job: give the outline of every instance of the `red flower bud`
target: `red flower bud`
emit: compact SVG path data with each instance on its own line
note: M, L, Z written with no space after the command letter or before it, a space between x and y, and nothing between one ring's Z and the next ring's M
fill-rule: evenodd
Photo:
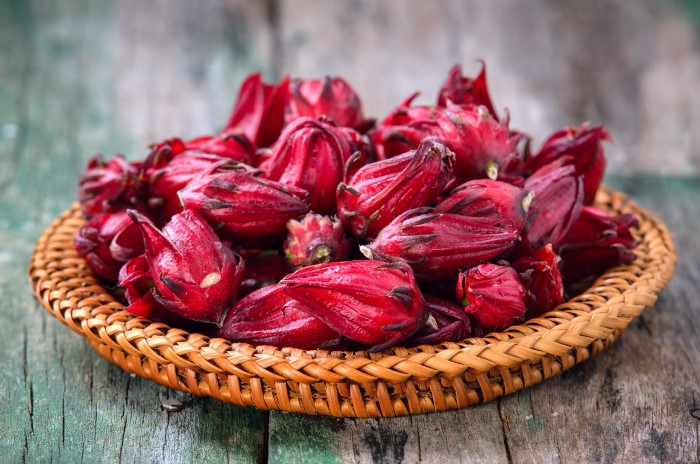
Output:
M426 344L433 345L445 342L455 342L463 340L476 334L477 330L469 316L466 312L463 307L452 302L434 296L426 295L425 298L429 315L427 324L422 328L407 341L406 345L412 346L422 344Z
M256 148L240 130L230 130L215 136L204 136L189 140L185 144L186 150L193 150L216 155L236 161L251 165L255 162Z
M282 280L287 295L302 304L310 314L316 316L330 327L351 340L370 346L372 350L379 350L396 344L410 336L425 323L427 316L425 302L409 267L400 263L389 264L376 261L347 261L304 267Z
M361 168L349 181L349 185L339 184L337 192L338 216L355 237L373 237L399 214L411 209L431 204L435 201L451 177L454 155L443 145L432 139L425 139L416 150L397 157L369 164Z
M172 313L156 300L155 295L156 290L154 280L149 268L147 260L145 255L140 255L126 262L121 269L119 275L119 286L125 290L124 296L129 304L126 309L131 313L139 317L143 317L153 321L162 322L177 326L182 326L187 323L187 319L178 316Z
M609 267L619 264L632 262L636 257L630 250L640 242L631 234L631 228L638 226L638 220L634 214L625 214L613 216L604 211L594 207L584 206L580 216L572 226L563 240L559 252L562 258L562 272L567 283L573 283L587 276L599 274Z
M182 211L183 209L178 193L192 181L205 173L209 173L226 170L252 171L252 168L217 155L198 152L185 152L173 158L160 169L150 170L148 177L148 203L151 210L161 224L166 222L174 215Z
M514 228L518 233L522 230L526 222L528 211L535 193L503 182L486 179L479 179L466 182L450 192L447 197L440 201L435 208L437 212L481 217L504 217L509 219L513 222Z
M467 313L474 317L486 332L503 329L523 319L526 310L525 301L525 291L516 271L511 267L485 263L460 273L457 286L457 297L462 303Z
M142 254L144 249L141 235L137 227L125 211L98 214L80 228L74 239L74 245L79 255L85 259L92 270L97 274L112 283L116 283L122 264L130 259Z
M375 147L376 159L383 160L395 157L415 149L424 138L430 137L437 132L436 123L432 122L408 125L404 126L382 126L377 128L372 134L372 141Z
M423 139L432 135L439 136L440 132L436 120L438 113L442 114L443 108L431 106L410 106L412 101L420 94L416 92L404 101L387 116L372 134L371 138L374 145L377 159L382 160L403 154L416 148Z
M583 177L584 187L584 204L592 204L599 186L602 180L606 163L602 141L611 141L610 137L603 126L591 126L586 122L578 128L567 127L553 134L542 146L538 154L526 161L526 170L532 173L556 160L565 159L567 163L574 166L576 175Z
M381 122L380 127L409 125L417 122L434 121L438 113L441 113L443 109L439 107L427 105L411 106L412 102L420 95L420 92L415 92L407 98L391 111L389 115ZM404 151L396 154L405 153Z
M186 150L185 142L179 138L172 138L161 142L152 144L150 146L151 150L143 164L142 181L148 179L152 172L156 171L164 167L169 163L177 156L185 152Z
M289 186L276 182L255 177L248 172L226 171L202 176L189 183L179 194L183 207L195 210L210 222L222 237L236 241L280 236L285 233L287 220L303 216L309 209L309 195L307 191L297 187Z
M355 151L365 152L364 147L356 146L354 142L361 139L359 134L350 134L351 129L335 127L331 124L308 117L304 117L294 121L286 127L273 149L272 154L266 165L267 171L264 177L284 184L303 188L311 194L311 210L323 214L333 214L336 210L335 193L337 185L343 180L343 168Z
M224 246L206 221L192 210L186 210L176 215L159 231L148 218L134 211L129 212L131 217L139 226L143 235L146 256L155 287L154 298L167 309L179 316L192 320L220 324L225 313L235 302L244 264L240 256Z
M128 163L122 155L116 155L106 162L97 154L89 160L85 170L81 174L79 179L78 198L83 214L88 219L99 213L110 213L129 208L136 208L143 209L135 184L141 168L141 163Z
M289 78L285 76L278 85L267 84L263 82L260 73L249 75L241 86L236 103L225 129L239 129L244 133L248 140L252 142L258 147L268 147L276 141L284 125L285 112L288 106L289 98Z
M279 284L265 287L255 291L239 301L228 314L217 336L233 341L247 342L253 344L266 344L282 347L290 346L302 349L312 349L328 347L337 344L340 338L339 333L330 328L323 322L309 313L308 309L285 294L285 286Z
M576 176L573 166L567 165L562 166L557 162L543 167L525 181L525 188L535 193L528 215L527 223L521 235L522 240L513 254L517 257L527 256L546 244L551 243L556 250L569 229L579 216L581 211L583 198L583 183L581 178Z
M564 288L560 265L561 258L554 252L551 244L547 244L535 251L532 255L523 257L517 260L512 264L514 269L519 273L522 282L526 290L526 304L527 308L526 319L537 317L553 309L564 301Z
M346 237L342 224L339 220L316 214L308 213L301 221L291 220L286 224L289 232L284 247L285 254L291 266L296 268L316 264L344 260L349 256L353 242Z
M493 180L497 179L501 173L509 170L511 166L520 162L517 147L518 138L511 138L507 122L497 122L485 106L455 105L448 102L447 106L437 120L440 132L438 138L454 151L456 157L454 173L456 178L463 181L487 177Z
M401 260L411 265L417 276L427 279L439 278L497 257L512 247L518 239L518 235L509 219L502 218L472 217L451 214L437 213L431 208L419 208L405 212L399 216L382 230L374 242L367 246L360 246L361 251L369 258L392 261Z
M325 117L329 119L339 126L352 128L363 133L372 127L373 121L365 119L362 110L362 105L359 97L349 84L341 78L327 76L321 79L311 80L293 79L290 86L290 94L289 113L286 122L291 122L296 119L305 116L314 118Z
M446 107L448 101L457 104L468 104L481 105L485 106L496 121L498 121L498 116L494 110L488 90L486 79L486 66L484 62L481 62L483 68L475 79L463 76L460 64L457 64L452 67L447 78L441 87L438 96L437 105L441 107Z
M398 150L405 150L415 147L424 137L433 136L455 153L454 175L461 182L473 179L484 178L497 179L507 173L510 178L520 162L519 134L510 132L507 122L497 122L484 106L458 105L448 102L446 108L430 107L403 108L403 113L397 110L378 127L372 137L379 159L396 156Z
M205 333L209 331L208 324L198 323L177 315L169 311L155 299L156 292L154 279L149 269L148 263L145 255L140 255L124 264L119 275L119 284L124 290L124 295L128 303L126 310L136 316L146 318L156 322L162 322L175 327L183 328L187 330Z

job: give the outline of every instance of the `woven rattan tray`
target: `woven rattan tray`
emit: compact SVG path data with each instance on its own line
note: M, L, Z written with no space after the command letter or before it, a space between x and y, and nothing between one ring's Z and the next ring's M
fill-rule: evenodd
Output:
M634 263L612 269L599 277L587 291L541 317L499 333L460 342L413 348L394 348L380 353L312 351L235 343L181 330L133 316L97 281L73 247L73 235L83 223L77 204L59 216L37 242L29 273L34 293L48 311L75 332L83 336L100 355L126 371L178 390L211 397L234 404L302 413L354 417L371 417L416 414L467 407L528 387L574 366L610 345L643 309L655 303L657 294L671 278L677 258L672 240L664 224L649 212L639 207L622 194L604 188L598 194L597 205L615 213L635 212L640 218L640 226L637 232L641 240Z

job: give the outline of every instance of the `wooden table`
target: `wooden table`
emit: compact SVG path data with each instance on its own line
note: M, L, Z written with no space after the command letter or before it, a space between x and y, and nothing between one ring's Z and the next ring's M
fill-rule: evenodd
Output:
M180 56L160 55L158 50L119 49L109 21L96 21L108 14L103 3L87 2L6 3L0 6L0 182L0 454L0 463L33 462L373 462L691 462L700 460L700 235L700 178L642 177L611 177L607 183L627 193L666 220L677 241L680 259L676 274L654 308L646 310L610 349L564 374L495 402L459 411L393 419L351 420L262 412L178 393L125 373L98 357L86 342L48 315L32 297L26 275L30 254L40 233L75 197L76 178L91 151L127 151L133 158L143 156L142 143L178 133L191 136L220 126L236 91L230 84L256 65L253 54L233 77L219 73L232 67L216 50L193 48L182 66L183 77L159 71L178 69ZM196 80L207 62L214 62L213 78ZM161 34L157 21L152 28L125 39L137 43L141 34ZM176 403L181 403L180 411L168 411ZM119 24L120 31L129 31L129 24ZM136 94L153 100L134 100Z

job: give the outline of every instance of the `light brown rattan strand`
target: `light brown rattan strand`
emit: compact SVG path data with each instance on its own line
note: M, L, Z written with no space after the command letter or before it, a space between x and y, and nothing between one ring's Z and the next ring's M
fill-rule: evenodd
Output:
M485 337L468 339L462 342L412 348L397 347L380 353L312 351L235 343L181 330L133 316L94 279L85 262L77 256L72 243L74 234L84 222L75 204L56 219L37 242L30 269L30 279L35 295L49 312L75 332L85 337L101 356L125 370L168 387L241 405L303 413L351 417L383 417L449 410L487 401L532 385L572 367L607 347L643 309L655 303L657 294L671 278L677 258L673 242L664 224L649 212L639 207L622 194L602 188L598 195L597 205L615 213L635 212L641 221L637 232L641 240L634 263L614 268L599 277L587 291L541 317Z

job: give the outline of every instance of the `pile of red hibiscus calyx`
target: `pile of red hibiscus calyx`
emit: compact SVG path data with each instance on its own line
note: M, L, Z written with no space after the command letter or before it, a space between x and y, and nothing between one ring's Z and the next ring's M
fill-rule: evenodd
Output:
M456 65L440 89L436 105L412 106L413 94L378 124L364 116L357 93L341 77L309 80L283 78L277 85L264 83L258 73L244 80L231 117L222 133L185 140L174 138L153 145L145 161L127 162L120 154L107 161L94 156L79 179L79 200L87 223L76 233L75 248L108 287L122 293L132 314L236 341L301 348L372 350L461 340L499 330L549 311L565 301L565 289L614 265L633 261L635 216L613 216L591 205L603 175L605 160L602 142L609 138L602 126L567 127L555 133L532 155L527 134L508 128L508 117L495 112L486 85L484 68L475 79L464 77Z

